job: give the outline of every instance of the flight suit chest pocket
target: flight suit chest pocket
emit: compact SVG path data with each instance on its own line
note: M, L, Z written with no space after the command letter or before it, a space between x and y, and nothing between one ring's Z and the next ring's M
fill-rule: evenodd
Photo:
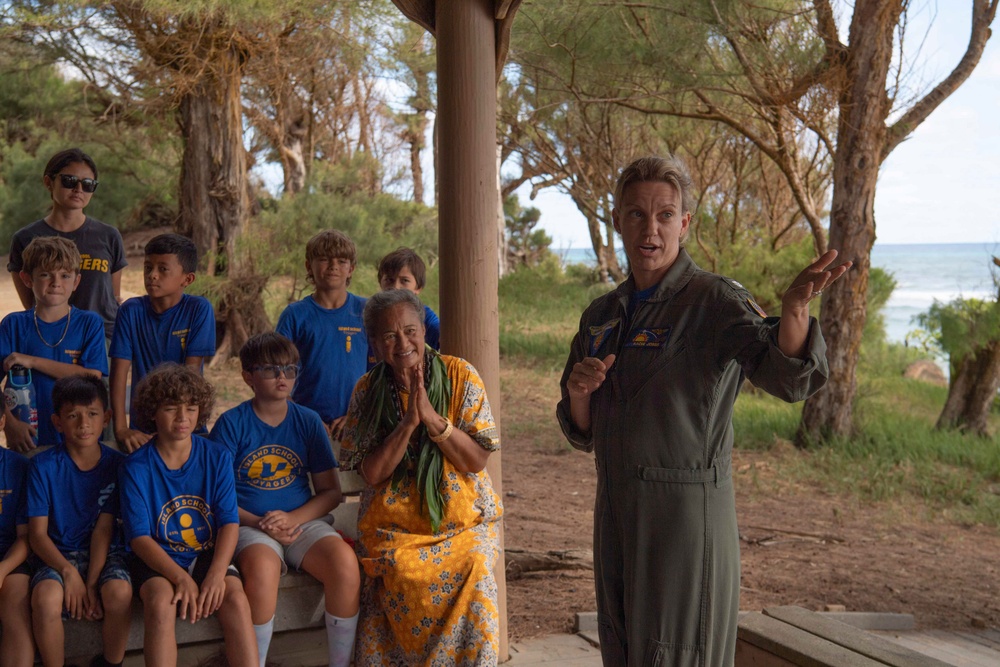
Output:
M650 329L637 329L630 332L620 352L622 359L619 363L619 369L627 368L629 372L622 374L621 387L626 397L630 397L650 386L661 384L674 384L670 374L678 371L671 366L677 366L687 346L683 336L675 336L671 327Z

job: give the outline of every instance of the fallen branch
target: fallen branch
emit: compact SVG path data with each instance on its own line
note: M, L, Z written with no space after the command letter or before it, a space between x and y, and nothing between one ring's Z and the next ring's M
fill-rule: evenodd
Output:
M792 536L801 541L808 541L822 543L845 543L846 539L842 537L834 535L781 529L777 528L756 526L749 525L742 527L746 530L755 530L770 533L766 537L751 539L741 534L741 539L749 543L758 544L765 546L780 541L774 539L773 533Z
M516 579L529 572L574 569L593 569L593 553L589 550L552 550L544 552L508 548L504 550L505 560L505 570L508 579Z

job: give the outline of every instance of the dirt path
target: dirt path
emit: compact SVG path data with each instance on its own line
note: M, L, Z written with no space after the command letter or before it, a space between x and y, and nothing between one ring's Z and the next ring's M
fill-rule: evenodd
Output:
M766 453L735 451L734 474L742 553L741 609L753 610L780 604L796 604L812 610L842 604L847 610L912 613L920 627L947 629L1000 626L1000 536L995 528L956 526L922 506L868 505L849 498L822 494L788 477L789 462L802 455L790 445ZM593 500L596 486L593 456L571 450L564 442L553 417L558 393L556 373L503 369L503 479L506 547L531 550L590 549ZM574 612L596 609L591 571L539 572L508 580L508 612L510 632L515 639L570 630ZM543 429L521 429L520 423L547 424Z

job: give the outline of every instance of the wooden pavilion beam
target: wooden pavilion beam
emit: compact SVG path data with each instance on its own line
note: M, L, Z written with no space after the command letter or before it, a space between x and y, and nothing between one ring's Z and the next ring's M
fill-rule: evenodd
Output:
M497 204L499 197L496 151L496 86L508 50L512 21L521 0L392 0L405 16L427 29L437 38L438 107L436 121L439 204L441 351L467 359L479 370L499 429L501 406L499 367L498 286L499 277ZM503 552L503 529L500 525L501 553L494 571L497 583L500 626L500 661L508 660L506 587ZM487 468L497 494L502 498L501 455L491 455Z

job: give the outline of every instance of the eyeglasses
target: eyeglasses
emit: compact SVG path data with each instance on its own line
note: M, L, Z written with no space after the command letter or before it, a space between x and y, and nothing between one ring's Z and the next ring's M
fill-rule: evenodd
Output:
M84 193L91 193L95 192L99 184L98 180L87 178L80 178L74 175L66 174L59 174L62 187L66 189L74 190L79 182Z
M259 373L262 378L267 379L276 379L283 373L285 378L290 380L296 378L299 371L299 365L261 365L252 367L251 371Z

